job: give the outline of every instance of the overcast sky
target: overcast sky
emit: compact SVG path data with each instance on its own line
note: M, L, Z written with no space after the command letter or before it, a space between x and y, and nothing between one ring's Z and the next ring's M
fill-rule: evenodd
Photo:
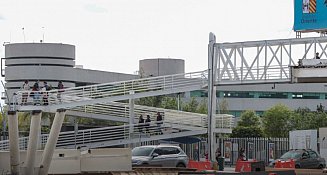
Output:
M228 42L288 38L294 38L296 34L292 31L293 23L293 0L50 0L29 0L25 1L7 0L0 0L0 43L9 42L13 43L24 42L24 33L26 42L39 42L44 37L45 42L71 44L76 46L76 64L85 66L83 68L125 73L134 73L138 68L139 59L156 58L175 58L184 59L186 72L203 70L207 68L207 48L209 31L215 33L217 38L217 42ZM4 58L4 47L1 45L0 54Z

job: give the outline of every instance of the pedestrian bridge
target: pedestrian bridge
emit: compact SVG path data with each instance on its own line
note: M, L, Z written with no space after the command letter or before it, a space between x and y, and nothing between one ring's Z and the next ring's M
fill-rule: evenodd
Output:
M165 139L195 135L206 134L207 130L206 115L202 114L194 115L191 113L181 112L185 114L168 115L171 117L165 116L162 124L158 125L158 122L152 122L145 124L131 124L133 125L126 124L119 126L115 126L92 129L82 130L67 132L60 132L56 147L58 148L66 148L85 147L92 148L113 146L146 142L157 140ZM221 114L217 114L215 118L216 122L215 132L224 133L231 133L231 130L234 125L234 117L231 115ZM29 137L19 138L19 146L21 150L27 149ZM0 141L0 150L9 150L9 139L4 141ZM49 135L44 133L40 138L41 142L41 147L44 147L48 139ZM131 127L134 132L129 132ZM188 117L185 115L190 114Z
M53 112L59 109L69 109L78 106L82 106L103 103L132 99L153 96L171 94L190 91L199 90L207 86L207 71L199 71L201 72L196 72L164 76L137 79L133 80L85 86L64 89L63 91L53 90L45 92L39 92L41 96L45 93L47 93L49 97L47 106L39 105L33 105L39 101L28 97L26 105L15 105L15 110L22 111L41 110L45 112ZM17 104L21 104L23 94L31 92L23 91L19 91L13 100Z

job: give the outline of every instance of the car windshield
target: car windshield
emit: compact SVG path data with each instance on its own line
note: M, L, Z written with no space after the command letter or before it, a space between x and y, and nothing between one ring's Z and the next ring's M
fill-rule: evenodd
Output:
M295 151L288 151L290 152L286 152L283 156L282 154L281 159L297 159L301 157L301 152Z
M154 148L152 147L137 147L133 149L132 152L132 156L150 156L150 155Z

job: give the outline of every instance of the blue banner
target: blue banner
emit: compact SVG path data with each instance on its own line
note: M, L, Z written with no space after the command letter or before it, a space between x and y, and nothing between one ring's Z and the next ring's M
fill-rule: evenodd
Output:
M294 31L307 31L318 30L316 31L322 30L326 30L327 28L327 0L294 0Z

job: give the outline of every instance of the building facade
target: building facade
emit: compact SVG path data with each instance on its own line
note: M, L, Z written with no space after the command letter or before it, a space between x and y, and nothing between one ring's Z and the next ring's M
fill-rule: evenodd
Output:
M5 77L5 86L6 87L9 100L13 93L21 89L25 80L29 80L29 85L31 86L38 81L42 84L44 80L55 89L59 81L62 81L65 87L66 88L78 86L82 86L94 84L111 82L128 80L138 78L138 75L109 72L94 70L79 68L75 64L75 46L73 45L57 43L16 43L14 44L5 44L5 50L4 65L2 65L2 76Z
M141 77L146 77L185 73L185 65L184 60L180 59L159 58L139 60L139 75L127 74L94 70L79 68L75 64L75 46L67 44L55 43L15 43L15 44L5 44L5 54L2 75L5 77L7 93L10 97L15 92L20 90L25 80L29 81L30 87L37 81L41 82L45 81L53 87L56 88L59 80L64 83L65 88L120 81L135 79ZM273 106L280 103L285 105L292 109L302 108L307 107L311 110L316 110L317 106L321 104L326 107L327 92L326 75L325 67L313 68L308 67L304 69L293 69L292 77L292 81L287 83L271 83L220 85L217 86L217 105L224 100L230 113L235 116L240 116L241 112L249 109L256 111L259 115ZM196 98L200 101L207 97L207 93L203 89L198 91L188 92L184 94L184 101L189 100L192 96Z

